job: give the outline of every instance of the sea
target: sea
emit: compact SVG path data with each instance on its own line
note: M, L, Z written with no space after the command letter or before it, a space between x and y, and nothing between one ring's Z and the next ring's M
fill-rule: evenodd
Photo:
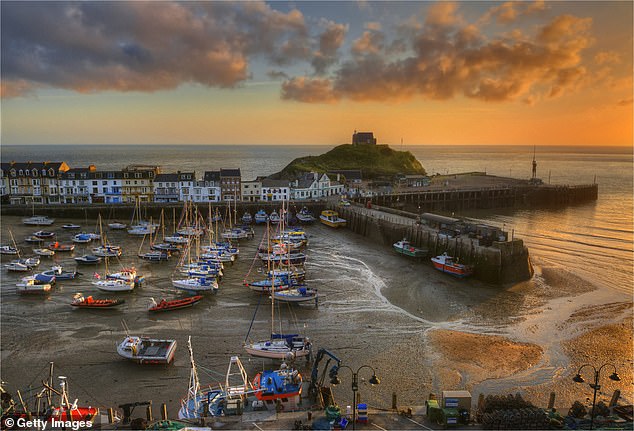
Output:
M626 293L632 293L634 284L633 173L633 149L629 147L546 146L469 146L393 145L393 149L410 151L421 163L429 175L479 171L492 175L519 178L530 178L533 158L537 161L537 176L549 184L599 184L599 196L597 201L559 209L499 210L455 215L472 217L499 226L525 241L532 254L550 264L558 265L593 283ZM85 167L93 163L99 170L120 169L130 164L160 165L163 172L193 171L201 178L204 171L225 168L240 168L243 179L250 180L278 172L295 158L321 154L330 150L333 146L315 145L244 145L240 146L222 145L205 146L183 145L122 145L112 146L90 145L41 145L19 146L3 145L0 149L2 162L17 161L64 161L71 167Z

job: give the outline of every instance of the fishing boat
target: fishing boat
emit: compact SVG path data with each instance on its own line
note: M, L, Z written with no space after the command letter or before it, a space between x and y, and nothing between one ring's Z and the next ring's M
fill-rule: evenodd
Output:
M292 288L273 292L276 301L286 302L291 303L298 303L310 301L317 301L318 293L316 289L309 288L305 286L297 286Z
M54 232L41 230L36 232L32 235L35 236L37 238L44 239L48 239L52 238L56 235Z
M99 264L102 260L103 258L99 256L91 255L84 255L79 257L75 257L74 260L79 264Z
M301 375L297 370L290 368L283 362L278 370L265 370L257 374L252 382L252 386L255 393L255 397L268 409L279 411L292 411L297 409L301 402L302 386L303 379Z
M97 256L104 257L118 257L122 255L122 251L120 246L112 245L101 245L103 246L96 247L92 249L93 254Z
M275 210L271 212L269 216L269 222L272 224L279 224L281 220L281 217Z
M334 211L330 210L325 210L321 212L320 218L320 222L330 227L336 228L345 227L347 223L345 219L339 217L338 213Z
M151 339L153 338L126 335L123 341L117 347L117 353L121 356L125 358L141 364L168 364L173 360L177 344L176 340Z
M473 267L469 265L461 264L454 260L454 258L450 256L446 253L442 253L444 254L431 258L434 268L442 272L459 277L466 277L472 275L474 271Z
M62 228L65 229L77 229L81 228L81 226L76 224L69 224L71 223L62 225Z
M47 248L51 250L58 252L71 252L74 250L75 246L74 244L63 244L56 241L57 242L51 243L50 242Z
M153 312L157 312L175 310L190 307L198 302L203 299L203 295L197 295L185 298L179 299L169 300L161 299L158 303L151 297L151 304L147 311Z
M257 212L256 213L254 217L255 221L256 224L260 224L265 223L269 220L269 217L265 211L261 209Z
M16 284L17 292L21 294L44 294L49 293L52 288L51 283L42 282L33 276L34 277L25 277L21 279L21 281Z
M412 246L408 240L404 238L404 239L393 244L393 247L396 252L403 255L416 258L420 258L424 257L428 254L428 250L426 249L419 248Z
M75 243L88 243L92 241L92 240L91 236L85 233L81 233L76 235L72 238L72 241Z
M246 224L250 224L253 222L253 218L251 214L248 211L244 213L241 219L242 223Z
M51 257L55 255L55 251L44 248L35 248L37 249L33 249L33 251L36 255L44 257Z
M229 400L241 400L244 406L247 395L253 393L253 389L245 369L238 356L231 356L230 361L225 377L224 386L201 388L198 377L197 370L193 355L191 344L191 337L188 338L188 345L190 356L191 370L187 398L182 400L178 415L179 419L185 419L192 420L207 416L216 417L225 415L225 409Z
M300 223L307 224L313 223L316 220L312 213L309 211L307 207L303 207L300 211L296 213L296 217L299 221Z
M82 293L76 293L71 301L70 305L79 308L85 308L98 309L111 308L122 304L126 301L122 299L94 299L92 296L84 297Z
M41 274L49 276L55 276L56 280L68 280L76 278L80 274L76 271L70 271L64 270L62 266L53 266L50 270L44 271Z
M27 218L22 219L23 224L27 225L46 226L52 225L54 223L54 219L48 218L50 217L44 216L34 215L34 216Z
M126 229L127 225L127 224L122 223L118 222L113 222L108 224L108 227L113 230L121 230Z

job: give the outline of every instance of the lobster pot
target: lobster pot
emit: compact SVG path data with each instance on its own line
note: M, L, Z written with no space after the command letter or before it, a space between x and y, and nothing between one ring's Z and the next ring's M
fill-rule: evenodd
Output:
M362 423L367 423L368 421L368 413L367 404L363 403L361 403L357 405L357 422Z
M462 391L442 391L442 408L454 408L460 410L464 410L471 411L471 405L472 397L469 391L460 390Z

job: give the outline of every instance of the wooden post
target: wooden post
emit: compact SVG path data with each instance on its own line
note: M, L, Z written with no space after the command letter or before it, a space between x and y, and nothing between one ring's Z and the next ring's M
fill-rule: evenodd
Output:
M551 410L554 408L555 403L556 393L555 392L551 392L550 395L550 397L548 405L548 409Z
M167 410L166 405L164 402L161 406L161 414L162 420L168 420Z
M107 409L108 419L108 423L110 424L114 423L114 415L113 408L111 407Z
M146 417L148 422L152 422L153 421L153 417L152 406L151 404L146 407Z
M393 410L397 410L397 396L396 392L393 392L392 395L392 408Z

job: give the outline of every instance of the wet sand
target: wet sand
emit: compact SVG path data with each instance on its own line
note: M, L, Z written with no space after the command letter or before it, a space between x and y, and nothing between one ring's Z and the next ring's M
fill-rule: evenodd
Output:
M317 348L327 348L354 369L365 364L375 367L382 384L373 388L366 382L372 374L369 370L361 371L360 397L374 407L390 408L392 392L397 392L399 405L422 405L430 392L467 388L476 400L478 392L521 393L539 405L546 405L550 389L561 393L556 404L561 408L570 406L569 399L585 399L588 390L568 383L581 363L616 362L621 374L623 398L632 402L631 370L632 366L631 336L631 297L595 287L592 283L565 273L560 267L540 267L539 256L531 256L538 269L533 280L513 286L489 286L472 280L457 280L436 271L429 264L411 261L348 231L336 231L317 224L307 229L311 237L308 250L307 279L322 294L318 310L312 305L279 307L277 313L286 331L295 330L309 335ZM173 417L180 399L187 393L189 361L185 344L190 334L202 384L222 381L231 355L239 354L251 375L264 365L263 360L249 359L241 350L254 310L258 309L251 338L266 337L270 329L270 303L267 297L255 294L241 284L245 278L254 279L258 273L253 261L258 239L240 242L241 258L226 270L218 295L207 297L193 308L155 316L145 311L150 298L181 296L171 288L170 277L177 260L162 264L144 263L135 258L141 240L120 232L111 234L111 242L125 246L124 264L135 264L147 279L145 286L129 294L118 294L127 301L120 310L73 310L68 304L75 292L91 293L96 297L109 297L89 284L94 267L79 267L84 274L80 280L60 283L48 298L21 298L13 287L19 276L2 272L1 288L2 312L1 376L11 390L36 386L46 377L49 361L55 361L57 373L69 377L71 396L84 402L106 406L151 399L155 405L166 402ZM125 320L132 333L177 339L179 346L173 366L146 367L127 362L116 354L115 345L125 336L120 321ZM16 217L2 217L3 242L10 226L21 249L31 250L21 239L38 229L24 227ZM342 384L334 390L340 405L351 404L350 375L341 371ZM72 220L58 220L52 229L65 239L72 235L57 226ZM59 254L54 261L75 267L72 257ZM40 271L51 266L43 259ZM303 360L297 363L310 375Z

